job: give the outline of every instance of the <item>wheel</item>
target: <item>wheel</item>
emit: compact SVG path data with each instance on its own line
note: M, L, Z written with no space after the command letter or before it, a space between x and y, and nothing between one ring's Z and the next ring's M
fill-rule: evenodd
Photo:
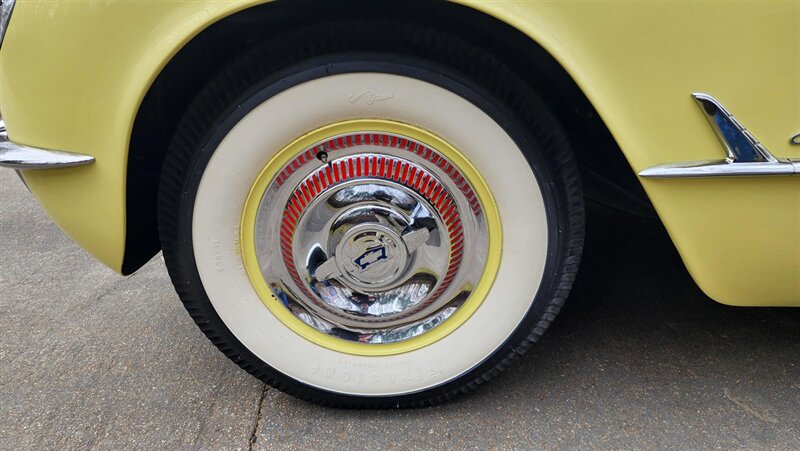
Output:
M434 30L403 23L356 20L304 30L263 44L238 59L203 90L182 119L166 157L159 190L159 224L164 255L173 282L189 313L212 342L237 364L270 385L304 399L338 407L403 407L435 404L473 389L505 368L541 336L563 304L578 266L583 240L583 206L576 166L559 125L534 91L495 58L464 42Z

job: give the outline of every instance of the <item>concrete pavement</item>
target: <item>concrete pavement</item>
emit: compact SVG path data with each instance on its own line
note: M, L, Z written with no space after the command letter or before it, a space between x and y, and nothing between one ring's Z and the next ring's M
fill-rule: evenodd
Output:
M571 298L550 331L524 360L476 393L435 408L399 411L348 411L320 408L267 388L226 359L197 329L173 292L160 255L132 277L122 278L107 270L67 239L43 212L12 171L1 170L0 181L0 449L125 449L446 448L800 448L800 309L747 309L722 306L706 298L691 280L659 223L591 207L585 260Z

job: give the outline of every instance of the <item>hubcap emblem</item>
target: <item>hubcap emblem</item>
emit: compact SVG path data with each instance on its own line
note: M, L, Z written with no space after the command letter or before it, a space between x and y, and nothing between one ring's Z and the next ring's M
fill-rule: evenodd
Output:
M378 224L364 224L350 229L345 235L337 247L335 255L336 262L350 284L366 290L384 290L395 282L404 273L408 259L408 250L401 238L395 231L386 226Z
M363 271L367 269L371 265L379 261L387 258L386 246L381 245L380 246L374 247L368 249L360 256L353 262Z

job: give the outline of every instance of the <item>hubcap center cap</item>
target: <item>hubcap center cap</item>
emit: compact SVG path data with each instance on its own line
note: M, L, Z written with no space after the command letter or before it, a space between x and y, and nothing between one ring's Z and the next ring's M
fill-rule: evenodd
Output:
M404 273L409 256L409 252L400 235L390 228L382 225L374 224L367 224L351 228L345 235L338 246L335 255L336 263L349 283L366 290L384 290L399 279Z

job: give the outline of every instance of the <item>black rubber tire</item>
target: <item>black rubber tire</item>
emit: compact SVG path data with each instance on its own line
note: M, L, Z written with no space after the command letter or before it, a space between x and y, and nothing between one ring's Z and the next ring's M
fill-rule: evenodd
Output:
M328 406L355 408L386 408L415 407L437 404L474 389L505 369L541 337L563 305L578 269L584 238L584 217L583 200L577 166L567 140L553 115L528 84L490 54L436 30L402 22L352 20L302 30L262 44L243 55L218 75L197 97L179 124L165 160L159 188L159 228L165 261L174 285L187 310L203 332L226 356L250 373L274 387L294 396ZM396 397L355 397L322 390L304 384L281 373L258 358L236 339L220 318L206 295L195 264L191 232L194 198L205 167L220 141L245 114L269 97L299 83L329 74L361 71L387 72L420 78L456 92L474 103L501 124L525 154L538 180L545 202L549 231L548 252L543 279L530 309L510 338L491 356L457 379L424 391Z

